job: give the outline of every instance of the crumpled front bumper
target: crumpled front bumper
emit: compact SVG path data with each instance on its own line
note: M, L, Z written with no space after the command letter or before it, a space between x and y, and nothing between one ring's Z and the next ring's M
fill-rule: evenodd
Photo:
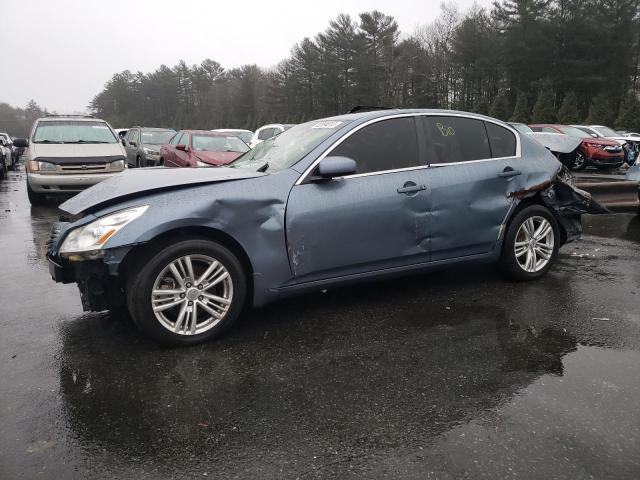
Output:
M77 283L84 311L101 311L116 308L125 305L124 293L118 277L110 275L109 267L102 258L93 260L73 261L58 254L59 245L65 233L69 227L70 223L65 221L59 221L52 226L47 244L47 256L49 267L49 273L54 281L60 283Z

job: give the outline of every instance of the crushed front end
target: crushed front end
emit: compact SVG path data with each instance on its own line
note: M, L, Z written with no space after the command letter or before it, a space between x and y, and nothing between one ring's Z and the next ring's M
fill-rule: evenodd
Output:
M84 311L100 311L114 309L125 305L123 290L118 277L111 273L105 259L104 251L70 255L60 255L60 247L72 224L64 219L60 221L53 224L47 244L47 256L49 264L49 271L53 280L59 283L77 283L79 290Z

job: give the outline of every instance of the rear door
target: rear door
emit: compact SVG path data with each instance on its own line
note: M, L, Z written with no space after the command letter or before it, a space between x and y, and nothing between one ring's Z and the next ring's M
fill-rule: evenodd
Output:
M493 249L513 203L510 193L521 188L524 181L522 160L519 155L518 138L514 131L498 124L471 117L455 116L422 116L421 121L426 143L426 160L430 165L430 169L419 171L420 177L418 181L427 185L431 193L431 260L437 261L488 253Z
M339 179L315 182L307 180L293 187L288 201L286 213L286 230L291 269L294 276L301 282L342 276L428 262L429 258L429 192L417 183L417 169L427 167L421 162L418 150L416 119L410 116L377 121L353 132L331 151L327 155L349 157L357 162L357 174Z

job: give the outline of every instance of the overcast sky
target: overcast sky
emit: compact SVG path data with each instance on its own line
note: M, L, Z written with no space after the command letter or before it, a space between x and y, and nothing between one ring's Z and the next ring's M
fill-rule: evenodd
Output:
M242 1L186 0L175 1L159 0L3 0L0 12L0 43L3 61L0 73L0 101L23 107L32 97L42 106L63 113L85 110L89 101L115 73L124 70L149 72L162 64L173 66L183 58L189 65L210 58L220 62L226 69L252 62L264 67L273 66L287 56L292 46L306 36L312 36L328 27L328 22L340 13L347 13L355 17L359 13L376 9L396 18L403 33L412 33L417 26L430 22L438 15L440 0L333 0L309 1L302 0ZM457 0L460 9L470 8L474 0ZM479 5L489 5L491 0L476 0Z

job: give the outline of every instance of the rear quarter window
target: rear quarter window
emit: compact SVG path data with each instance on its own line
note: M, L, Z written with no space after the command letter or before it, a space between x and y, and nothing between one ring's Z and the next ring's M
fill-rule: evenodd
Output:
M494 158L498 158L515 156L516 152L516 136L509 130L496 124L489 122L485 122L492 156Z

